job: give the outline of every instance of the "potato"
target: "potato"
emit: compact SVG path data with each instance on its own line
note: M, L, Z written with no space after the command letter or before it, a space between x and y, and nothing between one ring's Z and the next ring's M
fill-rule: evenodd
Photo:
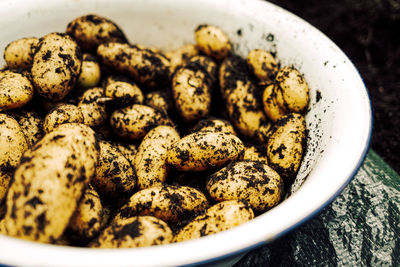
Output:
M243 159L243 160L258 161L259 161L267 165L268 165L268 159L266 150L264 146L246 145L245 148Z
M96 58L93 55L86 53L83 54L82 62L81 71L79 75L77 83L79 87L87 88L94 87L98 85L101 77L101 72L100 65Z
M204 24L198 26L195 30L195 38L198 49L202 51L205 54L218 60L220 60L228 56L232 48L231 44L226 34L218 27Z
M105 96L112 99L112 103L120 107L122 107L134 104L142 104L144 99L142 92L138 86L134 84L132 84L125 82L114 82L107 85L105 89Z
M171 124L169 120L164 113L153 108L143 105L136 104L117 110L113 112L110 118L110 123L115 133L120 136L135 140L141 139L153 128L160 125L169 125Z
M269 84L271 85L266 86L263 93L262 100L265 113L270 120L274 122L275 122L280 118L286 114L286 109L279 107L281 106L277 103L276 94L278 86L274 84Z
M279 70L276 76L276 81L278 85L276 92L276 97L278 105L283 109L289 112L302 113L307 109L309 101L309 88L307 83L304 78L296 68L286 66Z
M28 38L23 38L13 41L7 45L4 51L4 59L7 65L12 69L29 69L32 65L34 52L39 42L39 39L35 37L26 37Z
M69 222L67 229L74 239L80 240L82 242L86 242L90 240L99 234L104 224L103 218L105 214L104 213L103 206L101 202L100 197L93 187L89 183L89 185L83 194L82 198L80 201Z
M109 197L117 197L117 196L131 193L137 184L137 179L133 167L118 149L108 142L100 141L99 143L100 151L96 169L96 175L92 179L92 184L100 194Z
M30 148L35 144L44 136L43 125L43 119L39 116L37 112L33 111L21 110L19 113L15 114L16 113L13 114L19 124L27 142L29 148Z
M115 41L118 42L127 42L127 39L122 31L115 23L108 19L104 17L96 15L88 14L77 18L70 22L67 26L66 32L74 38L78 43L82 49L89 51L96 51L97 47L102 43Z
M210 75L213 83L216 80L218 72L218 66L212 58L205 56L199 55L191 57L187 60L187 64L186 65L191 67L194 68L201 68Z
M114 141L111 142L111 143L113 147L117 148L122 154L129 162L134 168L135 165L135 161L136 155L138 151L138 146L134 144L130 143Z
M28 145L24 135L20 126L16 120L12 117L8 115L0 113L0 168L3 172L10 171L17 167L23 154L28 150Z
M267 165L259 161L238 161L230 164L210 176L206 187L211 197L218 202L230 200L246 200L253 209L259 212L265 211L275 206L280 202L283 192L283 183L278 173Z
M256 87L249 78L249 72L245 61L237 56L232 56L225 59L221 64L219 72L221 93L224 99L229 116L240 133L247 137L253 138L257 136L257 132L261 125L265 123L266 119L259 101L257 97Z
M34 93L34 89L31 82L28 78L21 74L10 71L0 71L0 110L9 110L19 108L27 104L33 97Z
M85 124L92 127L99 126L103 124L107 121L108 117L106 106L106 102L111 99L105 97L103 88L99 87L95 87L89 89L82 95L78 104L78 107L81 109L84 121L84 125Z
M84 118L82 113L81 108L71 104L62 104L58 105L51 111L47 114L44 120L43 127L44 132L47 133L51 132L54 129L60 125L66 123L82 123L84 122Z
M166 58L169 59L170 63L170 72L173 74L177 67L184 65L188 60L190 58L194 56L198 55L199 52L195 44L187 44L175 50L169 51L165 53Z
M158 90L160 91L154 91L147 93L144 97L144 104L158 110L162 111L167 114L168 112L172 110L174 105L172 99L171 95L169 91L164 91Z
M231 161L237 160L242 158L244 151L244 146L241 140L236 136L227 132L217 132L199 131L186 136L172 145L171 149L167 153L167 162L172 166L178 170L187 171L201 171L220 167Z
M161 220L151 216L137 216L118 220L105 229L95 241L89 245L93 248L130 248L150 246L166 244L170 243L173 237L173 233L167 224Z
M191 215L208 207L208 202L204 194L198 190L187 186L156 186L141 190L130 197L128 203L124 205L114 219L114 221L118 220L122 218L126 218L138 215L152 215L166 222L176 222L184 216Z
M306 130L305 120L302 115L294 113L289 113L277 121L273 127L267 143L267 153L269 164L272 168L280 174L285 181L291 181L294 177L300 165L302 159L306 138L305 128Z
M168 171L166 162L167 152L169 150L173 143L177 142L180 138L178 133L172 126L159 126L149 131L143 139L138 149L135 160L135 166L138 182L139 189L162 185L167 180Z
M12 174L9 173L11 172L7 172L3 170L0 170L0 210L1 210L2 205L3 207L3 201L4 201L7 194L8 188L11 180ZM0 211L0 219L2 216L2 212Z
M39 94L53 101L59 101L64 98L75 85L81 70L82 58L81 50L74 40L69 36L63 33L50 33L41 38L36 52L34 56L31 71L33 83Z
M67 226L89 181L94 174L98 153L96 146L96 142L93 130L83 124L67 123L60 126L45 136L29 151L25 154L14 174L14 182L10 185L7 197L7 212L5 216L5 227L8 235L24 239L48 243L52 243L59 239Z
M260 49L252 49L248 54L246 60L248 65L256 77L263 83L270 83L274 80L275 76L279 69L278 64L272 54L264 50Z
M128 74L137 82L145 87L153 88L157 86L162 86L168 83L170 74L169 67L169 60L159 53L133 45L111 42L99 46L97 50L97 55L100 57L103 64L119 72Z
M206 210L205 214L198 216L177 233L174 238L174 242L179 242L213 234L230 229L246 222L254 218L254 214L252 210L245 202L236 200L232 200L219 203Z
M272 124L268 122L261 124L257 132L257 134L256 138L259 144L266 144L271 133L271 130Z
M221 119L215 118L207 118L209 119L204 119L198 122L191 130L192 134L193 132L202 131L223 132L228 132L234 135L236 135L236 133L233 127L229 121Z

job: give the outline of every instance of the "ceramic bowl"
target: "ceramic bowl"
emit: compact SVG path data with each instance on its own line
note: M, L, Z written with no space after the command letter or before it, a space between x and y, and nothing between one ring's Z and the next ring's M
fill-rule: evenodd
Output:
M42 36L50 32L65 31L67 23L78 16L93 13L108 17L117 23L124 31L131 42L164 49L172 49L194 41L194 30L197 25L207 23L219 26L229 35L236 53L244 57L250 49L261 48L275 53L281 65L293 65L303 73L310 87L311 104L306 120L309 131L308 148L290 196L276 207L249 222L228 231L186 242L145 248L102 250L59 246L35 243L0 235L0 263L12 265L64 266L157 266L208 263L244 252L273 240L298 226L316 214L336 197L356 173L367 151L371 132L371 110L369 97L360 75L345 54L329 39L305 21L286 11L265 1L233 0L79 0L24 0L2 0L0 4L0 52L10 41L27 36Z

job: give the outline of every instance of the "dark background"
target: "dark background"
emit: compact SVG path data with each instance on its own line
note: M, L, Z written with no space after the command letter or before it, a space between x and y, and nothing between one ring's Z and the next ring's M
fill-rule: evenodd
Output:
M374 115L374 128L371 143L371 147L393 168L400 173L400 81L400 0L300 0L270 0L270 2L282 7L304 19L321 31L337 44L353 62L363 78L371 98Z

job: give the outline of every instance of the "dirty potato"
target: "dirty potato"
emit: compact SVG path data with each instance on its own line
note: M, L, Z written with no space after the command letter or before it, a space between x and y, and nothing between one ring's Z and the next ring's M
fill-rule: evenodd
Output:
M111 141L112 146L116 147L129 162L133 167L135 164L135 160L138 149L138 145L131 143L116 141Z
M206 188L212 198L219 202L229 200L245 200L252 208L254 210L261 212L265 211L275 206L280 202L283 192L283 183L278 173L267 165L259 161L238 161L233 163L232 163L210 176Z
M271 130L271 133L268 139L267 148L267 153L269 165L276 171L287 181L291 181L299 168L302 159L305 143L306 134L305 132L306 128L304 116L294 113L289 113L277 121Z
M92 179L92 183L99 193L105 196L111 197L115 197L126 194L131 193L136 186L137 180L133 167L118 149L108 142L100 141L99 144L100 151L96 169L96 175Z
M77 18L70 22L67 26L66 32L74 38L78 43L83 50L94 52L100 44L113 41L120 42L127 42L127 39L121 29L113 22L107 18L93 14L89 14Z
M26 152L14 174L14 179L9 188L7 199L7 212L4 219L7 233L11 236L29 240L47 243L53 243L60 237L66 228L72 215L76 208L85 188L94 174L98 154L94 131L83 124L67 123L60 126L45 136L30 150Z
M21 111L15 114L14 115L20 126L22 131L24 134L29 148L30 148L35 144L44 136L43 125L43 120L39 115L37 112L28 110L21 110Z
M174 238L174 242L179 242L213 234L230 229L246 222L254 218L254 213L250 207L243 201L232 200L219 203L206 210L205 214L201 215L197 217L177 233Z
M168 173L167 162L166 164L167 151L169 150L173 143L177 142L180 138L178 132L172 126L159 126L149 131L143 139L138 149L135 160L135 166L138 182L139 189L142 189L154 186L162 185L166 181Z
M150 216L136 216L134 217L121 219L112 223L109 227L105 228L97 239L89 245L93 248L131 248L142 247L166 244L170 243L172 241L173 235L172 231L165 222L157 218Z
M242 158L244 151L244 146L241 140L236 136L227 132L216 132L200 131L187 135L172 145L171 149L167 153L167 162L177 170L188 171L201 171L223 166L224 165L231 161L237 160Z
M198 49L202 51L205 54L218 60L220 60L228 56L232 48L231 44L227 35L219 28L215 26L203 24L198 26L195 30L195 38Z
M0 110L9 110L19 108L27 104L33 97L34 93L34 89L32 84L29 79L25 76L21 74L10 71L0 71Z
M274 80L275 76L279 69L278 64L272 54L264 50L260 49L252 49L248 54L246 60L248 65L256 77L263 83L270 83Z
M108 117L106 107L106 103L111 99L104 97L104 89L100 87L89 88L81 97L78 106L81 110L84 120L84 124L92 127L99 126L103 124L107 121Z
M266 87L263 93L262 100L265 113L270 120L274 122L275 122L280 118L286 114L286 109L283 108L277 103L276 94L278 86L275 84L271 84L267 86Z
M4 51L4 59L7 65L12 69L29 69L31 66L33 61L33 57L36 48L39 42L39 39L35 37L26 37L28 38L23 38L13 41L7 45Z
M266 150L264 146L246 145L245 148L243 159L243 160L258 161L268 165L268 159Z
M3 202L5 199L8 189L9 185L12 175L11 173L3 170L0 170L0 210L3 203ZM0 219L2 216L2 212L0 212Z
M81 71L79 75L77 83L80 87L87 88L94 87L98 85L100 81L101 76L101 72L100 65L96 58L92 55L87 53L84 53L82 58L82 62Z
M84 118L82 113L81 108L71 104L61 104L59 105L58 105L46 115L43 125L43 129L45 133L48 133L60 125L66 123L82 123L84 122Z
M236 135L236 133L232 125L229 121L223 119L213 118L207 118L209 119L204 119L199 121L190 131L193 133L193 132L202 131L223 132L228 132L234 135Z
M165 52L165 56L168 58L170 62L170 72L173 74L177 67L185 65L189 58L198 55L199 52L195 44L187 44L175 50Z
M121 208L114 220L118 220L122 218L126 218L138 215L152 215L166 222L176 222L185 215L191 215L208 207L208 202L205 195L198 190L187 186L156 186L141 190L130 197L128 203Z
M168 112L172 110L174 105L172 99L171 94L169 90L162 90L164 91L158 90L160 91L154 91L147 93L144 97L144 104L146 105L162 111L167 114Z
M81 50L75 41L69 36L63 33L50 33L41 38L36 52L34 56L31 71L33 83L39 94L54 101L59 101L64 98L75 85L81 70L82 58Z
M117 105L115 106L123 107L134 104L142 104L144 98L141 90L137 85L125 82L114 82L107 85L104 93L106 97L111 98L112 104Z

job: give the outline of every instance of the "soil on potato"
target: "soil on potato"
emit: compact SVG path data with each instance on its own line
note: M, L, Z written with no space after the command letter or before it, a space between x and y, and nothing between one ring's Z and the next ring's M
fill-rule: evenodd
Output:
M339 46L354 63L363 78L371 98L374 115L374 126L371 143L371 148L377 152L398 174L400 171L400 86L400 0L306 0L302 1L288 0L271 0L271 2L280 6L301 17L319 29Z

